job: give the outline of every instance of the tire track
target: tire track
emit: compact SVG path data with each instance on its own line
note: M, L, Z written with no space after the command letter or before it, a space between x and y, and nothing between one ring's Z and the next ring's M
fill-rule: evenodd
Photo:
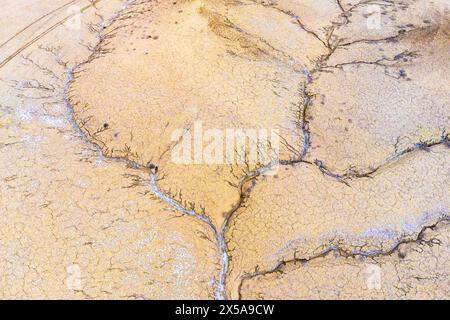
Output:
M31 27L39 22L64 8L73 4L81 0L73 0L49 12L35 20L17 32L12 36L9 38L4 42L0 44L0 48L4 47L7 44L25 31Z
M12 60L18 55L36 42L41 39L54 30L76 15L79 14L78 12L71 14L60 20L38 35L27 42L14 52L11 54L1 62L0 63L0 69L2 68ZM85 11L92 7L95 7L97 3L98 3L103 0L95 0L90 3L90 4L85 6L80 9L80 13L83 13Z

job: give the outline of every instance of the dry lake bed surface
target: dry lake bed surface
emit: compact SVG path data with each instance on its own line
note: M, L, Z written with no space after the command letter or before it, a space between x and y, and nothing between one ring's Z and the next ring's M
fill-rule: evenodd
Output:
M450 4L447 0L139 0L6 0L1 3L0 29L0 299L450 299Z

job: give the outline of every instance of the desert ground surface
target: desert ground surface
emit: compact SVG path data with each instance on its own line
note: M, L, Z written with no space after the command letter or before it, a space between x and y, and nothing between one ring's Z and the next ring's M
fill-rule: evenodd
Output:
M215 0L3 0L0 21L0 299L450 299L450 4L449 0ZM243 146L236 141L245 134Z

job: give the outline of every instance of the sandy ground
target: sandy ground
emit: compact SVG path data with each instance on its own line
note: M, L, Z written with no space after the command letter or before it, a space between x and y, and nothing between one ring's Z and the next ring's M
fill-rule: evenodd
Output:
M450 170L450 21L448 1L403 0L389 1L319 0L212 0L154 1L92 0L6 1L0 14L0 220L0 298L125 299L261 299L356 298L361 299L450 298L449 256ZM227 140L214 140L247 128L258 132L241 151ZM256 141L259 157L253 162L251 144ZM173 157L179 151L187 150L181 162ZM261 143L261 136L276 133Z

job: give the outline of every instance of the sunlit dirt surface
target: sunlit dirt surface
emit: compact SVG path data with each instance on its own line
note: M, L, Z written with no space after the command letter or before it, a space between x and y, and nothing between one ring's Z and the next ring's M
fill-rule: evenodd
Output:
M402 0L389 1L319 0L187 0L177 1L71 0L6 0L0 13L0 246L0 298L99 299L445 299L450 297L449 255L450 171L450 17L448 1ZM272 155L252 162L248 148L241 154L231 147L236 161L208 162L207 153L197 154L195 145L189 150L194 155L181 163L174 160L174 153L185 141L173 138L178 129L195 138L200 127L203 132L249 129L277 133L278 144L261 145Z

